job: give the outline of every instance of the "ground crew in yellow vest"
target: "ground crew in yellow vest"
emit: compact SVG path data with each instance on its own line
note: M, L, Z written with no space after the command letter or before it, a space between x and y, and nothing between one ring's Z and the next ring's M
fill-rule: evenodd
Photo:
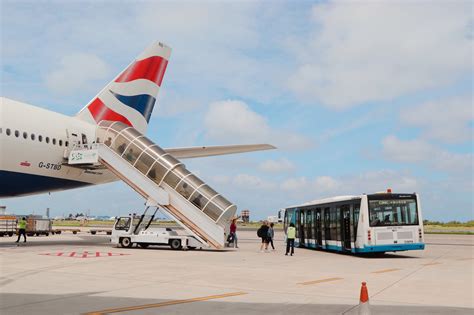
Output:
M285 256L286 254L287 256L290 251L290 247L291 249L291 256L293 256L294 252L294 244L296 233L296 229L294 224L292 223L290 223L290 225L287 230L287 243Z
M24 217L19 220L17 225L18 229L18 238L16 242L18 243L20 240L21 235L23 235L24 239L24 242L26 242L26 230L27 222L25 217Z

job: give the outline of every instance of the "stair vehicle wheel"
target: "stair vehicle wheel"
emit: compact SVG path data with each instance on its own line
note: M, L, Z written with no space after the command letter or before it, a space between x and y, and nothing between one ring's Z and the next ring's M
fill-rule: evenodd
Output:
M91 234L94 235L98 232L95 231L90 231Z
M148 248L149 244L145 243L141 243L137 244L140 245L138 246L144 249Z
M170 240L170 247L174 250L176 250L181 249L182 245L181 247L181 240L177 239L174 239Z
M131 238L125 237L121 239L120 240L120 245L123 247L128 248L132 247L133 244L132 243L130 239Z

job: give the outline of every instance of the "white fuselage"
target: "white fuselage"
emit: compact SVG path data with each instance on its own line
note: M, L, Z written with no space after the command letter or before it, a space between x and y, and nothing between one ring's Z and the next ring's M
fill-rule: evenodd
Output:
M118 179L112 173L105 169L93 170L69 166L65 162L64 156L67 145L71 146L74 142L91 143L95 141L96 126L78 119L2 97L0 104L0 197L18 196L37 193L69 189L83 186L110 182Z

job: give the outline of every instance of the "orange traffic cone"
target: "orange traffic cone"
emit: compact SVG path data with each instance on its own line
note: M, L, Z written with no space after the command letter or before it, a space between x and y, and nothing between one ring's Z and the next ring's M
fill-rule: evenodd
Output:
M362 284L360 294L359 313L359 315L369 315L371 314L369 305L369 301L368 290L366 284L366 282L362 282Z

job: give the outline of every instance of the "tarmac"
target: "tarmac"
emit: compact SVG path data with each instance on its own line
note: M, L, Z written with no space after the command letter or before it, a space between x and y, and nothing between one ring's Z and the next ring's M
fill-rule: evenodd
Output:
M82 233L54 235L28 238L28 242L17 246L13 237L0 237L0 314L253 314L357 314L361 281L367 281L371 314L473 314L474 302L474 235L425 235L426 250L392 253L382 255L358 256L296 248L295 256L284 256L283 233L276 232L275 251L259 252L260 244L255 231L238 231L239 248L218 251L208 250L173 251L166 247L134 248L128 249L113 247L109 242L109 236Z

